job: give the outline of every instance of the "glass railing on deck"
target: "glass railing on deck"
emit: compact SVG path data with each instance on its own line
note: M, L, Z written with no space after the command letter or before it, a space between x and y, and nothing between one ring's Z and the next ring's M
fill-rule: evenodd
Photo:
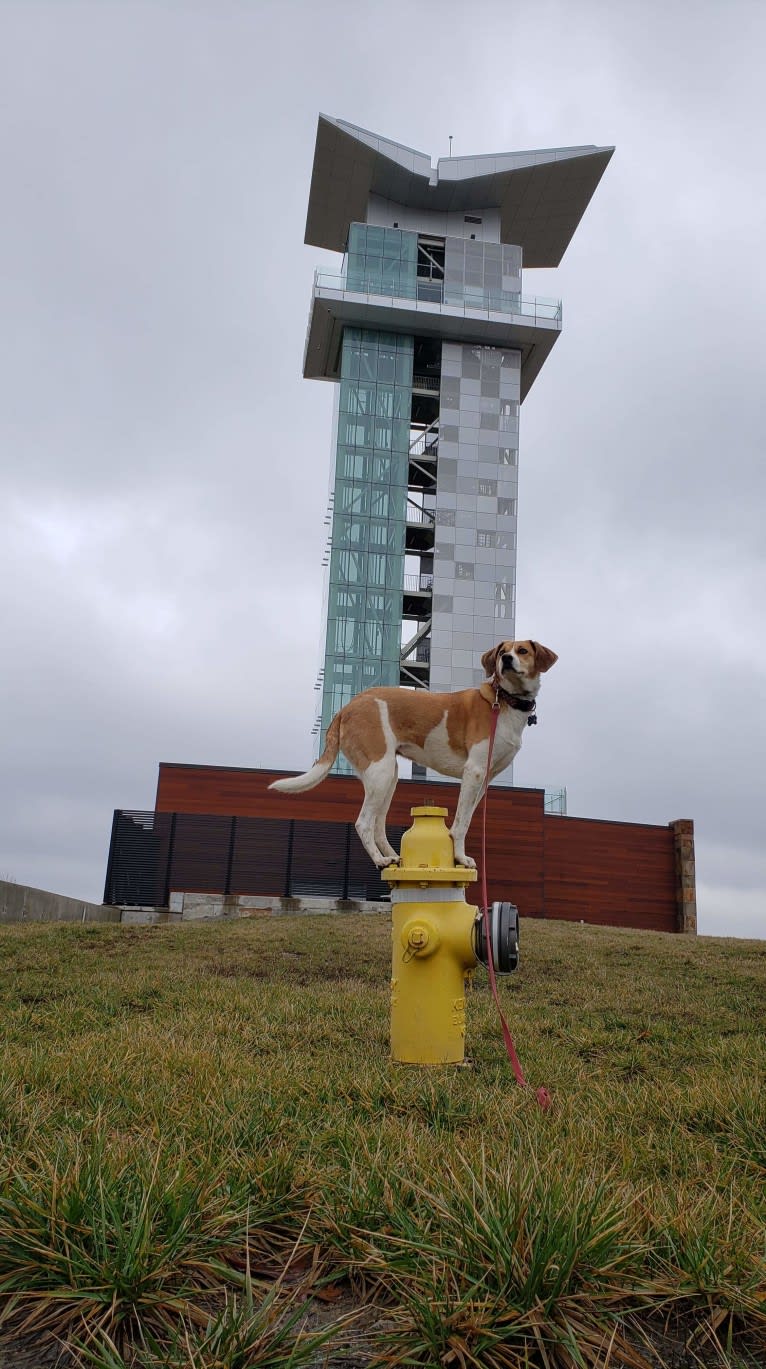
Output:
M561 301L539 297L524 297L515 292L411 279L386 281L377 276L355 273L346 275L317 270L315 274L315 289L327 289L371 296L413 300L431 303L443 303L446 307L466 312L511 314L540 321L545 320L561 323L562 312Z

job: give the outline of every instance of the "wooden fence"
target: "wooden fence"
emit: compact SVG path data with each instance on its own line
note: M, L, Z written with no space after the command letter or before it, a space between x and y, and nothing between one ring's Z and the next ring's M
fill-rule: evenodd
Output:
M682 820L663 826L545 815L543 790L491 787L487 824L487 856L490 900L512 900L523 915L670 932L696 932L693 833L692 821ZM332 775L319 787L300 795L269 791L270 782L292 772L162 763L159 772L155 813L230 818L264 819L263 832L291 820L307 841L333 829L318 824L350 824L355 820L361 803L362 789L357 779ZM453 814L457 791L456 783L400 780L388 818L393 829L409 826L411 807L424 803L442 805ZM190 849L185 884L172 886L179 891L224 891L222 870L226 867L229 826L222 824L217 855L195 859ZM467 845L468 853L479 859L480 809L474 818ZM352 831L350 858L355 869L361 847ZM261 826L250 823L246 825L252 842ZM469 886L468 901L478 902L477 886Z

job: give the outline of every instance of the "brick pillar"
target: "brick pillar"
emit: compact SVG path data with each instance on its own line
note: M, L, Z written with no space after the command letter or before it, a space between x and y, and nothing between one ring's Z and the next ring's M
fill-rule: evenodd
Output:
M694 839L694 825L691 819L679 819L668 824L673 831L676 873L676 882L677 932L697 935L697 918Z

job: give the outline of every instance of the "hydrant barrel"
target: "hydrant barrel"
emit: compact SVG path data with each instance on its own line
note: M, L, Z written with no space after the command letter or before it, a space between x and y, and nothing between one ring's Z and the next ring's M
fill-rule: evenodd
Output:
M463 887L476 879L476 871L455 865L452 840L444 822L447 809L427 806L412 808L413 826L402 836L400 865L386 868L382 875L392 886L391 1054L394 1061L427 1065L463 1062L465 1041L465 978L477 963L473 932L477 909L464 901Z

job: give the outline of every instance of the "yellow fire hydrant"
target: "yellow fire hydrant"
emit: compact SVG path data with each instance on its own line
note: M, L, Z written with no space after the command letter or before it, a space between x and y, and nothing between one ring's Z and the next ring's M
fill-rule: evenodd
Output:
M464 902L464 886L478 878L475 870L455 865L452 839L445 824L447 808L424 806L410 809L414 824L402 836L400 864L384 868L382 875L392 886L391 1054L395 1062L429 1065L464 1062L466 976L478 963L474 946L477 909Z

